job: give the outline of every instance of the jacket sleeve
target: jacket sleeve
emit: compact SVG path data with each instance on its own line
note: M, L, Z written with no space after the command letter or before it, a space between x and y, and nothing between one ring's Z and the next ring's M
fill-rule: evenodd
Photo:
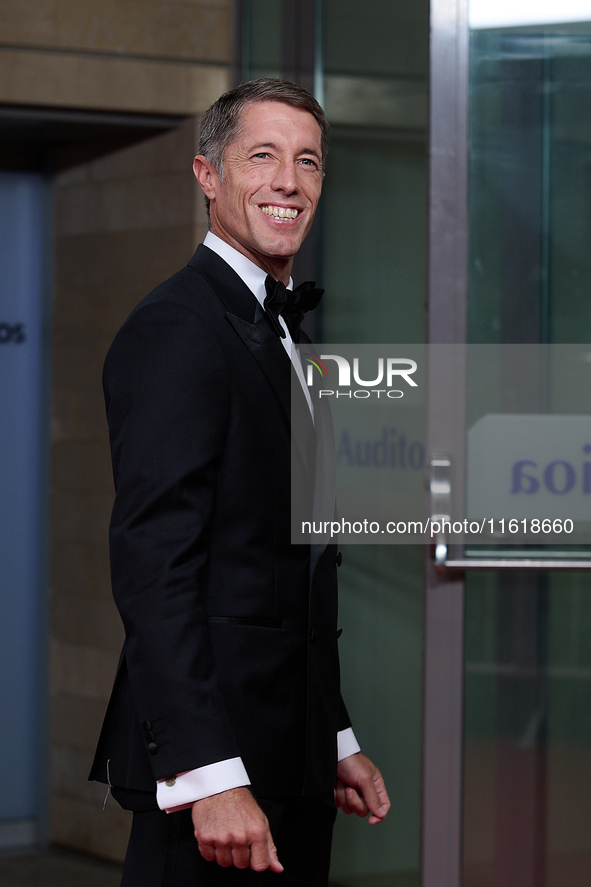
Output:
M111 568L114 597L124 624L127 639L125 657L137 718L141 723L155 780L240 755L218 685L208 630L204 581L207 571L208 545L218 468L223 457L230 398L229 377L221 346L205 322L187 307L172 302L158 301L146 304L132 314L116 338L105 363L104 381L116 493L110 529Z

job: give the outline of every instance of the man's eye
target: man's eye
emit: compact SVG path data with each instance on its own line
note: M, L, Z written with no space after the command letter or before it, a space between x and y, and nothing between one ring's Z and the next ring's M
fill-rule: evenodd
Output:
M269 156L267 152L259 152L254 155L255 158L257 158L265 159Z
M318 166L317 165L316 161L310 158L302 158L300 162L304 165L314 167Z

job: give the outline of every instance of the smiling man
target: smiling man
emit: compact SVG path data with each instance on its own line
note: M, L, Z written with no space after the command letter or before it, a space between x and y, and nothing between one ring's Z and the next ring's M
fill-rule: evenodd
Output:
M122 887L176 887L256 883L276 878L283 884L326 887L336 806L379 823L388 812L389 802L379 770L360 751L339 692L336 609L336 551L334 545L291 545L290 540L291 459L290 452L291 380L294 373L301 379L302 416L314 465L314 402L305 388L294 343L301 340L298 319L320 296L290 294L292 262L312 224L321 191L328 129L322 109L305 90L284 81L264 79L243 84L223 96L204 115L194 171L208 206L211 230L187 266L143 300L119 331L105 361L104 382L116 491L110 534L113 591L127 635L90 778L108 782L117 801L134 813ZM305 488L311 465L295 461L295 484Z

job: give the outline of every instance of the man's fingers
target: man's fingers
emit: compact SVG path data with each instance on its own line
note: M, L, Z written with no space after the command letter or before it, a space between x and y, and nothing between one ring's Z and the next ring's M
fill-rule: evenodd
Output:
M256 835L249 848L250 854L249 865L252 870L259 871L264 871L270 866L271 858L270 852L271 838L269 832L267 831Z
M207 861L211 862L215 861L216 857L216 851L213 845L198 841L198 845L199 851L203 858Z
M339 780L335 788L335 801L337 805L342 811L348 815L354 812L358 816L366 816L370 811L373 812L363 791L363 786L361 783L357 789L350 785L346 785ZM380 805L376 804L376 809Z
M251 848L245 843L236 842L232 845L231 854L231 864L240 869L244 869L249 867L251 860Z
M347 803L346 800L346 787L343 782L338 778L334 790L335 806L338 808L344 809Z
M335 805L343 810L346 815L356 814L363 817L369 812L368 808L363 799L353 787L345 785L342 781L338 780L335 789Z
M354 813L354 809L350 806L348 794L347 795L348 786L338 779L335 789L335 803L347 815Z
M240 787L198 801L193 804L192 813L195 834L201 855L208 861L215 861L222 867L234 866L240 869L250 868L256 871L264 871L269 868L277 873L284 870L277 857L267 818L247 788Z
M283 872L284 868L278 859L276 847L272 843L270 850L270 856L269 869L275 873L279 873Z
M376 822L380 821L385 817L389 810L391 805L384 781L379 771L376 770L376 773L374 777L374 784L378 799L378 806L374 808L370 804L370 809L376 818Z
M270 869L275 872L283 872L283 865L279 862L276 849L269 831L262 839L252 844L250 848L250 868L256 871L263 871Z
M360 788L362 792L365 803L369 811L376 816L384 816L387 811L382 811L382 802L374 781L371 777L368 777L361 783Z
M355 788L347 787L346 792L347 802L350 812L355 814L361 817L365 817L369 811L368 807L363 798Z
M381 822L386 815L390 807L390 802L385 787L384 781L379 771L369 759L361 753L356 753L339 762L337 783L335 787L335 803L347 813L355 813L361 817L371 813L369 820L371 824Z
M217 864L223 867L228 867L232 865L232 850L230 846L226 845L218 845L215 849L215 857Z
M199 850L204 859L211 862L215 862L222 867L234 866L240 869L250 868L260 872L270 869L275 872L282 872L284 868L278 858L276 848L269 834L255 835L252 844L245 843L241 840L229 836L226 842L214 844L199 842Z

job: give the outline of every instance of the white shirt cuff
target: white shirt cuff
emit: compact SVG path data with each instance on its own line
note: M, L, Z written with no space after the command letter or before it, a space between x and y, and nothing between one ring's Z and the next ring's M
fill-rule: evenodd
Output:
M240 756L208 765L157 781L157 787L156 798L159 808L169 813L188 808L196 801L233 788L250 785L250 781Z
M338 732L337 737L337 758L339 762L347 757L348 757L361 751L360 746L355 736L353 729L351 727Z

